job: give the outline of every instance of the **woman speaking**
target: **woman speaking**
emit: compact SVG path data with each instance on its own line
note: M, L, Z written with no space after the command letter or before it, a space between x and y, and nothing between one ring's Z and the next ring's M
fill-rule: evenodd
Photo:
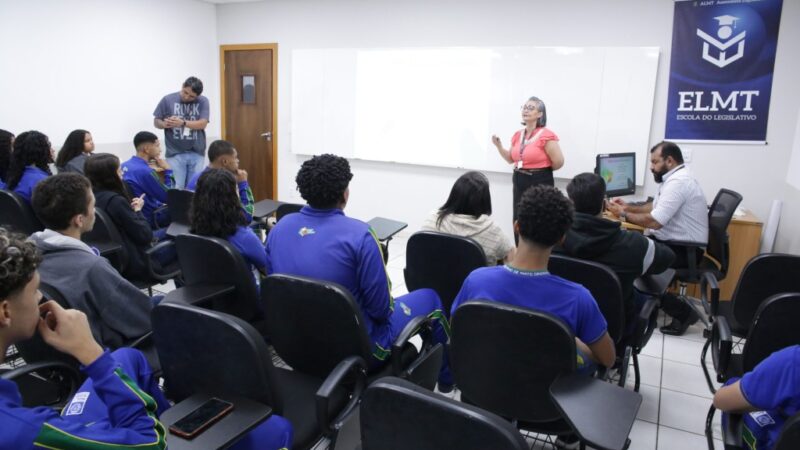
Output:
M522 124L526 127L512 135L510 149L505 149L499 137L494 135L492 141L502 158L510 164L514 164L513 180L513 219L517 220L517 206L523 192L532 186L542 184L554 186L553 171L563 167L564 159L558 142L558 138L552 131L545 127L547 119L545 103L537 97L530 97L522 107Z

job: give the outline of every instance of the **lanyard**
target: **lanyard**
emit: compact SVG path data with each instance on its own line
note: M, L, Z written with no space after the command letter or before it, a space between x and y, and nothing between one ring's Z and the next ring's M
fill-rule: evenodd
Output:
M525 138L526 130L524 127L521 131L520 139L519 156L518 167L522 169L523 161L523 155L524 149L528 144L536 141L542 133L544 128L540 128L531 138L527 140Z

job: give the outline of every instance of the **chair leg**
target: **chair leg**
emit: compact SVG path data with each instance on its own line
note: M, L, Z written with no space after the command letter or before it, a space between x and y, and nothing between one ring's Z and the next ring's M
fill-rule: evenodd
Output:
M634 370L635 381L634 382L634 390L635 392L639 392L640 384L640 369L639 364L638 357L637 353L634 352L632 355Z
M710 450L714 450L713 429L712 431L713 423L713 418L716 410L712 403L712 405L709 410L706 420L705 429L705 433L707 441L708 449Z
M707 369L706 357L708 350L711 344L711 340L709 337L704 345L701 354L701 365L709 388L712 394L716 393L716 389L713 384L708 368Z

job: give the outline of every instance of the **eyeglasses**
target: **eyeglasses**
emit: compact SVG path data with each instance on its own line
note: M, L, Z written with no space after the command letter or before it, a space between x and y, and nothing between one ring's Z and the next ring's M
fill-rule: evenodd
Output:
M519 108L523 111L533 111L538 109L536 105L524 105Z

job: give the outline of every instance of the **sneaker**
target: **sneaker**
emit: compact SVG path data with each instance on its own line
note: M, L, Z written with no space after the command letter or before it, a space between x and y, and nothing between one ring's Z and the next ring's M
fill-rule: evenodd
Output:
M667 335L680 336L684 334L688 328L690 326L695 323L699 320L699 316L697 312L692 308L690 308L690 313L688 318L683 321L673 318L672 322L668 325L661 327L660 330L663 334Z
M555 443L555 447L559 449L572 450L580 448L580 440L576 434L570 434L565 436L560 436L556 439Z
M439 382L437 384L437 388L438 392L443 394L447 394L451 393L454 389L454 385L452 384L446 384Z

